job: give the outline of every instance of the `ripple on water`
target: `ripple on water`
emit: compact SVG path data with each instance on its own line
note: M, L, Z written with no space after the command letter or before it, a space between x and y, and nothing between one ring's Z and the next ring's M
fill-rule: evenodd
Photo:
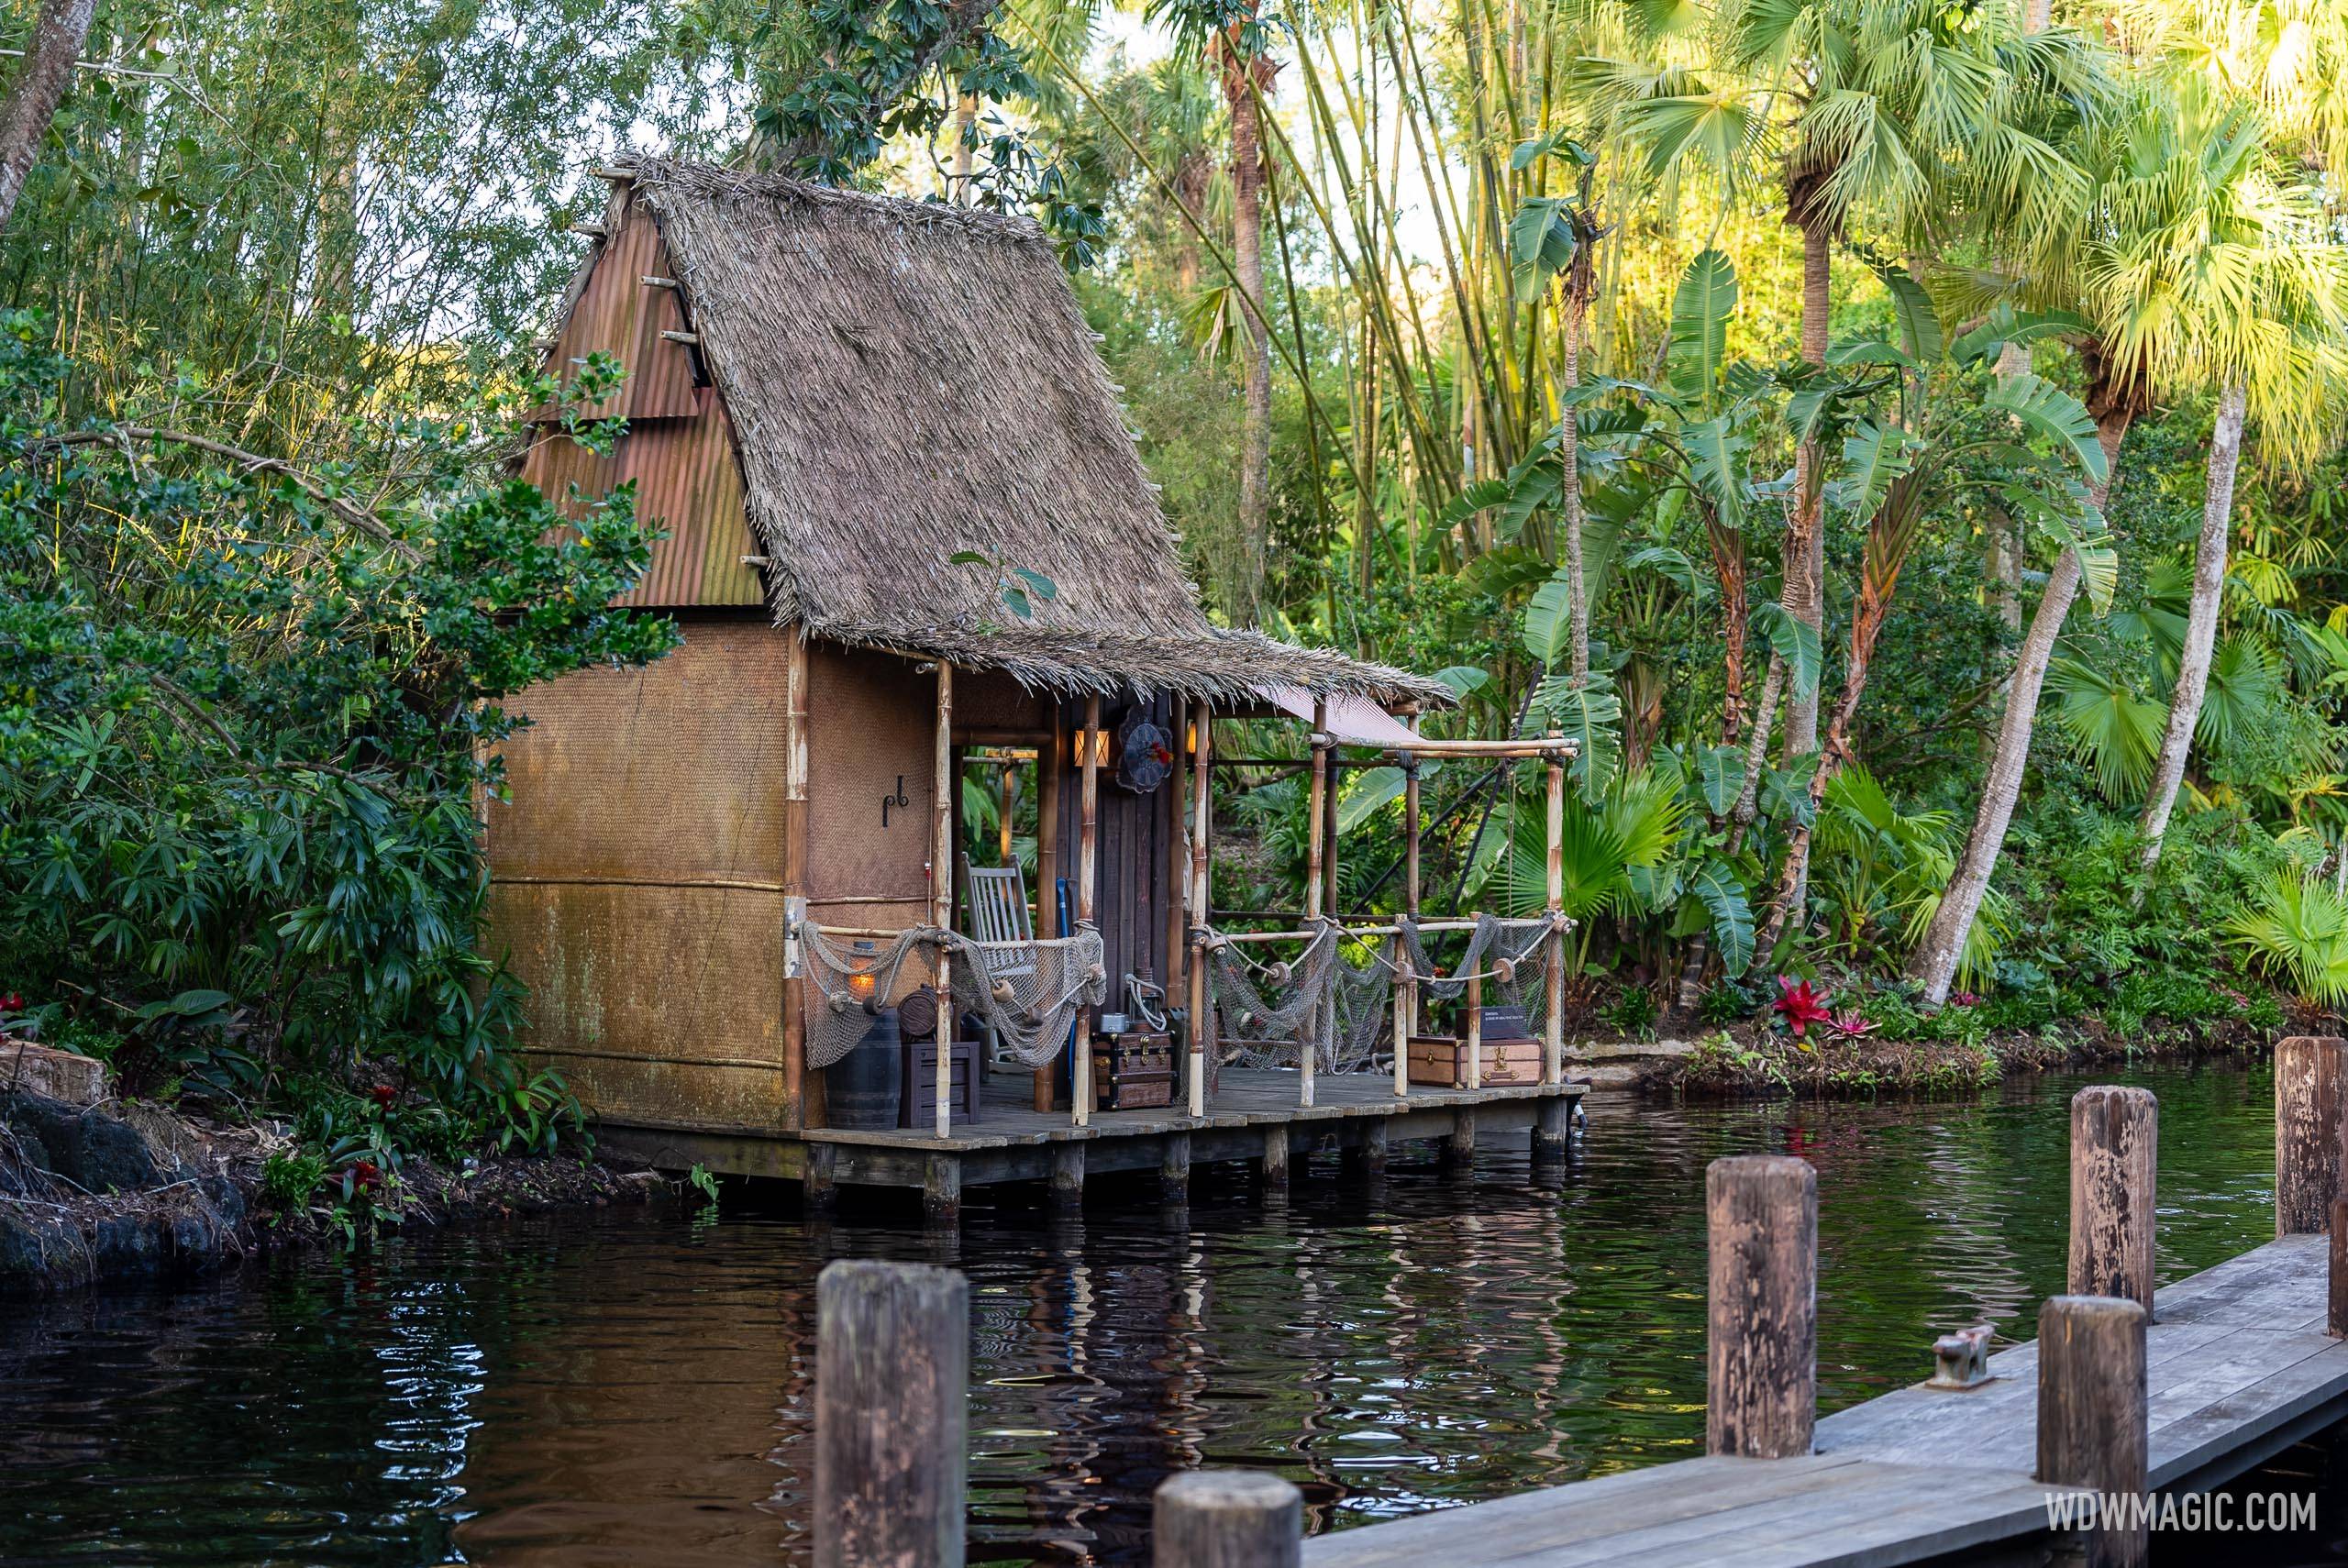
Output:
M1798 1152L1821 1173L1821 1399L1833 1408L1915 1378L1936 1331L1983 1319L2025 1338L2037 1302L2062 1284L2068 1094L2078 1080L2049 1077L1951 1103L1825 1107L1600 1104L1567 1174L1538 1186L1521 1154L1487 1149L1471 1186L1401 1150L1380 1194L1355 1192L1325 1167L1269 1209L1235 1170L1202 1170L1188 1210L1162 1215L1137 1184L1070 1220L1047 1220L1033 1189L977 1194L952 1241L896 1220L804 1223L770 1193L698 1218L584 1216L393 1241L367 1258L284 1264L183 1291L17 1304L0 1334L0 1562L737 1566L806 1561L813 1277L830 1257L883 1255L958 1265L972 1281L972 1560L1146 1562L1147 1496L1168 1473L1203 1463L1268 1467L1302 1486L1320 1530L1685 1456L1700 1449L1703 1403L1702 1167L1721 1154ZM2260 1071L2140 1073L2163 1097L2161 1273L2171 1278L2264 1240L2271 1224L2271 1085Z

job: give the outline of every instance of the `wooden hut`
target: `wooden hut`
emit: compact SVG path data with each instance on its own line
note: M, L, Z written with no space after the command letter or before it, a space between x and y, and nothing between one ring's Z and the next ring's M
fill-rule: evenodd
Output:
M1213 707L1367 714L1448 699L1445 687L1401 671L1209 623L1054 250L1030 221L681 162L648 162L618 176L548 354L557 368L605 352L628 373L600 412L629 420L615 455L600 458L560 438L535 443L524 472L552 493L634 482L640 513L668 531L626 604L677 620L683 646L645 670L579 672L524 694L532 723L504 747L511 798L486 806L493 942L529 988L523 1048L560 1069L612 1134L638 1129L672 1159L800 1176L804 1134L826 1123L823 1075L808 1070L799 922L857 933L958 924L952 874L958 755L975 746L1032 749L1042 803L1034 883L1048 936L1058 879L1079 881L1112 978L1135 972L1184 995L1191 937L1182 910L1193 877L1181 767L1168 788L1119 789L1102 767L1108 733L1136 714L1181 737ZM1021 572L1049 582L1018 614L1002 591Z

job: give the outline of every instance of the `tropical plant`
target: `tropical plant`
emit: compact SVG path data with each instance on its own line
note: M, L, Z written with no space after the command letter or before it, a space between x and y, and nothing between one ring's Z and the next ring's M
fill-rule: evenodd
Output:
M2348 1004L2348 900L2335 884L2317 875L2284 869L2256 887L2245 906L2225 923L2228 939L2255 966L2283 978L2302 1003L2333 1010Z

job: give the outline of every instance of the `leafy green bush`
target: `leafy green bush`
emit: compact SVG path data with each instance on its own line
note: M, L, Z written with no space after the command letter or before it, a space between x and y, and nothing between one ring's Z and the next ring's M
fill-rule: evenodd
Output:
M2302 1001L2333 1009L2348 1003L2348 899L2325 879L2287 871L2276 872L2256 889L2240 913L2227 922L2228 939L2246 954L2254 966L2281 977Z
M172 1083L244 1100L299 1077L331 1080L367 1057L506 1137L542 1147L568 1101L557 1087L528 1078L506 1050L517 987L476 943L485 886L475 798L502 787L493 747L521 722L501 701L532 683L594 664L646 662L673 645L670 625L609 607L646 568L650 537L633 514L632 491L567 508L501 471L519 411L553 403L563 423L533 433L608 450L619 427L581 421L551 382L515 386L455 411L373 411L350 449L393 454L365 472L350 462L296 468L205 436L203 388L158 375L116 423L61 425L51 419L72 365L39 348L40 324L20 314L0 321L0 975L62 1025L118 1032L114 1062L131 1088ZM589 400L609 392L614 371L596 362L571 392Z

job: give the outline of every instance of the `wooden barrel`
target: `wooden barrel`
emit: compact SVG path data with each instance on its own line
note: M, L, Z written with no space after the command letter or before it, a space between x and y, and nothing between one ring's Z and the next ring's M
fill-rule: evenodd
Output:
M898 1126L903 1088L902 1040L897 1009L880 1008L858 1046L825 1070L828 1125L843 1129L893 1129Z

